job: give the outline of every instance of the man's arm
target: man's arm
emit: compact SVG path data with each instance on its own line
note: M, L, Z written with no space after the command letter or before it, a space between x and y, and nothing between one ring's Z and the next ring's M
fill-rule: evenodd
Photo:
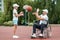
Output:
M44 18L41 18L38 14L37 12L32 13L35 15L38 20L44 20Z
M44 18L42 18L38 15L39 11L39 8L37 8L36 12L33 13L33 15L35 15L38 20L44 20Z

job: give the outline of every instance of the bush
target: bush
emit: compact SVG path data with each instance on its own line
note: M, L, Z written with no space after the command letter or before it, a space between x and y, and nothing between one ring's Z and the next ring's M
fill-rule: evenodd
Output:
M34 24L32 23L27 24L30 26L31 26Z
M0 25L1 25L5 22L9 21L10 19L10 15L6 15L5 13L0 13Z
M4 13L0 13L0 25L2 25L5 20L5 14Z
M0 17L0 25L2 25L4 21L4 18Z
M12 26L13 24L13 22L11 21L6 22L2 23L6 26Z

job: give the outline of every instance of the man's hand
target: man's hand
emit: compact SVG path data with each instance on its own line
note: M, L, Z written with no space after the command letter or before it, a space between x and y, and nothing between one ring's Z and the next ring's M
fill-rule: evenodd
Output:
M38 13L34 12L31 14L35 15Z
M38 15L38 13L36 12L31 13L34 15Z
M37 8L36 12L38 13L39 12L39 8Z
M37 12L33 12L33 15L38 15L39 9L38 7L36 11Z

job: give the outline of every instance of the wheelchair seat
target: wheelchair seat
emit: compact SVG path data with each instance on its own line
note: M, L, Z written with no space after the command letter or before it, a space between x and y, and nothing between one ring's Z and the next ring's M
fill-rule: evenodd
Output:
M50 27L48 26L49 24L48 20L47 23L48 24L40 24L42 25L46 25L46 27L45 27L43 32L44 36L44 38L49 38L50 37L51 25ZM40 26L39 22L41 22L39 20L34 22L35 25L39 25ZM36 28L36 34L38 35L40 32L39 33L40 29ZM49 29L48 31L48 27L49 27Z

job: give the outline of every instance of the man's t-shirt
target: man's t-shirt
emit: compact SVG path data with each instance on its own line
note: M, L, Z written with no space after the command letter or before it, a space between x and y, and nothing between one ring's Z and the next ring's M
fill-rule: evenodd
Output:
M40 17L43 18L44 18L44 20L40 20L40 23L38 24L47 24L48 18L48 16L46 15L41 14Z
M16 9L13 9L13 20L19 20L17 19L19 18L14 15L18 13Z

